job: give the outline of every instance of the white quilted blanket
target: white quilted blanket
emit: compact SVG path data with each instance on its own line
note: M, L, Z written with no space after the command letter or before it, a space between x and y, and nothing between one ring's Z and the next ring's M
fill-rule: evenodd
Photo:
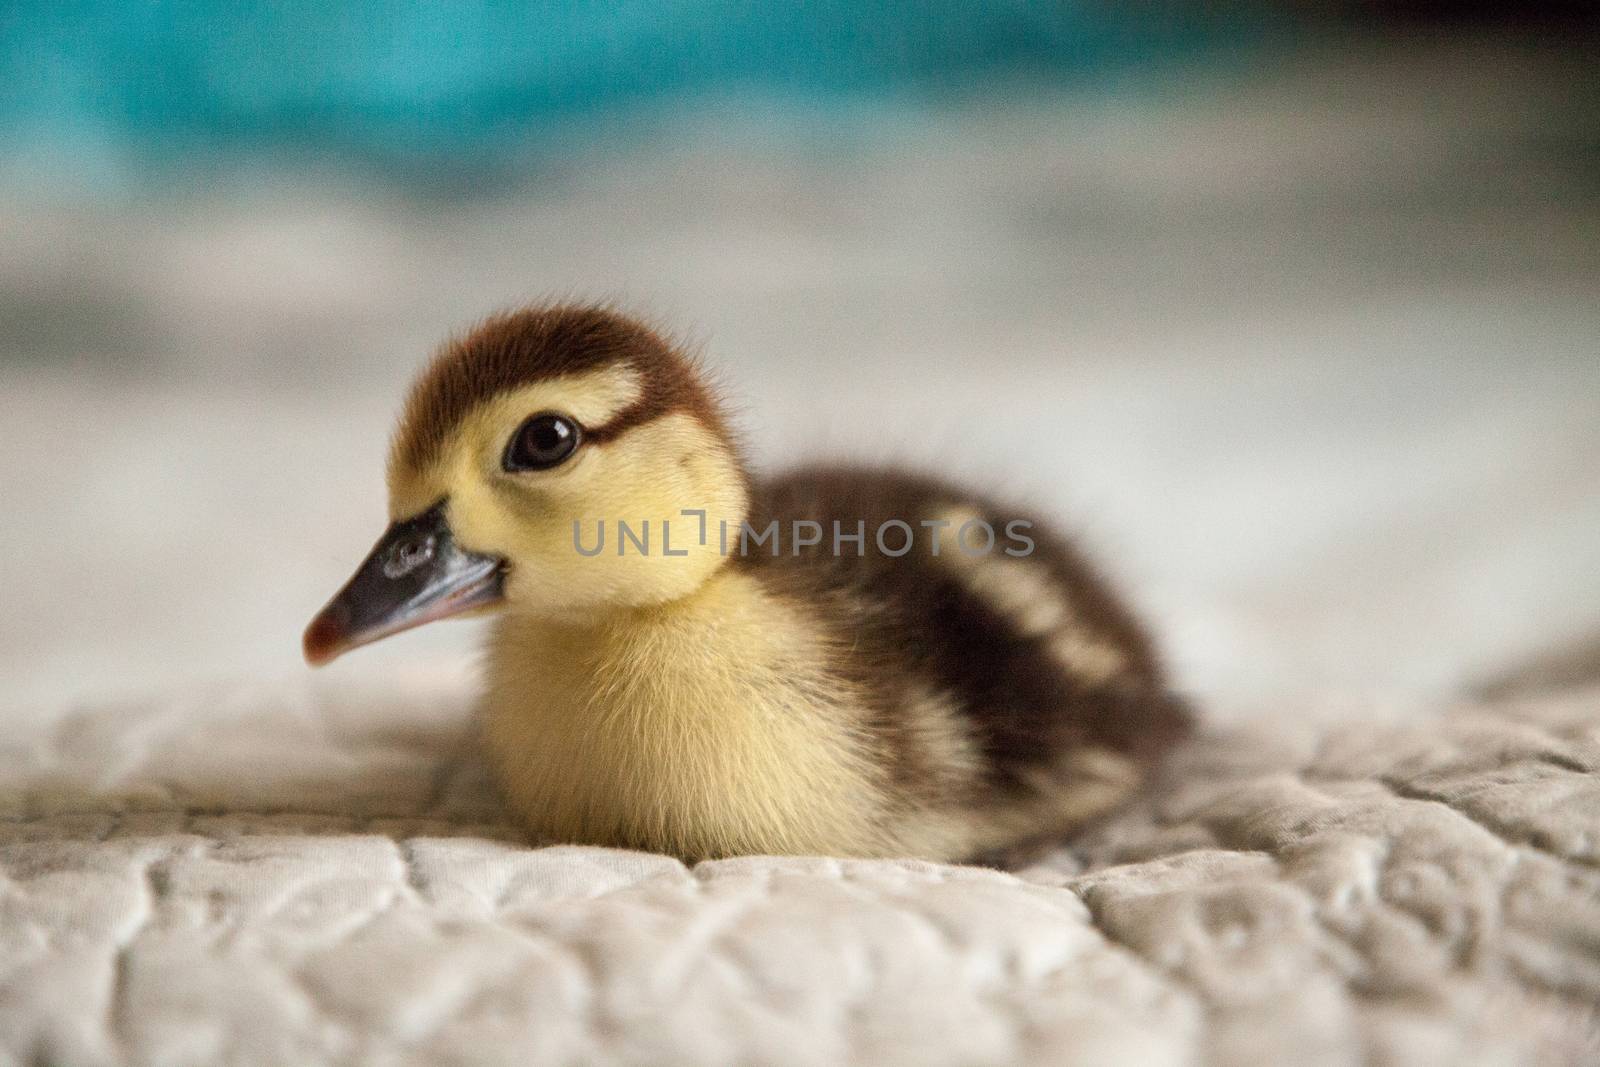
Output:
M1326 55L1145 94L989 102L869 121L841 141L803 122L790 135L710 120L614 155L596 146L501 193L423 197L288 174L97 205L0 181L0 878L0 1066L400 1064L1600 1063L1600 688L1434 715L1436 702L1567 644L1577 652L1534 673L1600 678L1600 358L1593 114L1572 88L1595 84L1591 52L1475 42L1360 49L1341 38ZM471 626L429 628L354 656L309 682L294 639L381 524L383 448L403 384L441 333L495 308L547 293L616 296L706 339L763 464L824 455L901 459L1018 494L1068 521L1152 621L1181 681L1217 723L1175 766L1170 787L1017 875L923 864L750 859L685 867L658 856L528 845L504 822L470 755L467 678L405 666L473 645ZM1330 715L1302 693L1385 694L1393 703ZM964 434L974 410L1004 414Z
M0 750L0 1062L23 1064L470 1064L1496 1063L1596 1062L1600 971L1600 689L1408 720L1403 728L1360 719L1329 731L1235 728L1203 738L1177 762L1168 786L1083 839L1019 874L921 863L752 858L685 866L664 856L522 843L475 768L464 684L443 675L398 679L395 691L216 692L188 701L88 708L13 735Z

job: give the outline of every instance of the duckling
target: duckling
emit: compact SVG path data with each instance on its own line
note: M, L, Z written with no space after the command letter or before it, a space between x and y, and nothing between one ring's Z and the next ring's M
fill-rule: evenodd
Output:
M814 467L760 482L752 477L720 402L696 363L656 330L608 308L561 304L502 313L445 346L414 385L392 444L388 472L391 527L304 634L304 655L315 666L357 646L445 616L493 614L481 711L486 755L508 803L539 839L659 850L689 860L755 853L971 859L1003 854L1058 836L1110 810L1136 789L1190 725L1185 703L1169 691L1151 637L1079 551L1031 516L939 480L897 470Z

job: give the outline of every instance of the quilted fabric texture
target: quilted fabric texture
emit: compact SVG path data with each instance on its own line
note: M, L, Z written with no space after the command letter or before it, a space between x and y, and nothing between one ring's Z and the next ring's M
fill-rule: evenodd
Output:
M187 701L93 708L14 731L0 756L0 1062L33 1064L532 1063L770 1064L905 1063L1596 1063L1600 957L1600 688L1408 719L1403 728L1360 719L1332 729L1285 729L1284 720L1204 736L1178 759L1169 782L1104 826L1015 874L923 863L750 858L685 866L664 856L523 843L477 771L464 685L411 677L391 691L218 692Z

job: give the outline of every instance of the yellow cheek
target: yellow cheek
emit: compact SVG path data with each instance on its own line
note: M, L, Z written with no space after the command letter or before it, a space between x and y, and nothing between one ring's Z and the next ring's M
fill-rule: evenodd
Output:
M723 561L721 530L726 524L734 544L747 505L740 469L725 447L688 415L669 415L632 429L618 439L585 449L571 464L550 472L506 478L487 466L494 433L465 434L450 457L448 517L458 543L464 548L504 556L511 564L506 590L511 606L536 614L646 605L675 599L696 589Z
M686 594L703 582L723 561L720 532L725 525L736 533L748 507L743 480L735 461L724 445L687 414L668 415L636 428L600 450L596 472L577 507L571 509L560 533L563 542L560 557L576 584L629 604L659 603ZM580 521L581 554L573 542L572 519Z
M603 426L640 398L642 385L636 370L615 365L586 374L546 380L492 399L462 420L434 467L426 471L405 470L397 459L390 469L391 513L397 520L417 513L448 497L448 518L457 541L465 549L502 556L511 563L506 592L513 607L532 612L643 605L675 599L697 588L723 561L721 529L731 526L734 543L747 506L742 470L722 439L686 413L669 414L629 429L616 438L585 446L572 461L550 471L507 476L499 467L504 444L529 415L541 411L563 411L587 426Z

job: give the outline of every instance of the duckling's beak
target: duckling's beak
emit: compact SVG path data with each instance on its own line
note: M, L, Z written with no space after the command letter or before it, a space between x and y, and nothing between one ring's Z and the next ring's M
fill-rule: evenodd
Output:
M304 658L313 666L321 666L346 651L399 632L502 600L503 561L494 557L465 551L456 546L442 502L414 518L392 524L353 576L312 621L303 635Z

